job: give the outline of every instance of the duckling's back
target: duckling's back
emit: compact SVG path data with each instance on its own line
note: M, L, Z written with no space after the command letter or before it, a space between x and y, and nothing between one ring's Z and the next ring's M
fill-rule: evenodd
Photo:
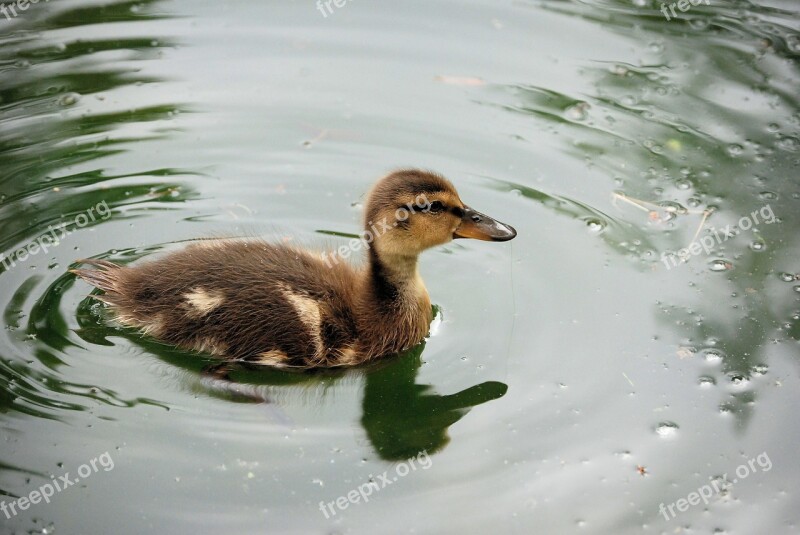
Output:
M326 264L319 255L293 247L273 244L259 240L210 240L197 243L163 258L130 267L121 266L105 261L83 261L97 268L92 270L78 269L74 273L106 292L97 298L111 306L118 321L124 325L139 328L164 342L233 359L276 366L306 367L352 364L358 335L353 303L357 274L353 268L344 263Z

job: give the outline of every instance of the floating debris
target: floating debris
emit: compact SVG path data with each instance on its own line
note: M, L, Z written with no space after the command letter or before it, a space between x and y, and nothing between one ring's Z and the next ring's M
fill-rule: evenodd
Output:
M623 377L629 382L632 387L635 387L634 383L631 380L626 374L625 372L622 372Z

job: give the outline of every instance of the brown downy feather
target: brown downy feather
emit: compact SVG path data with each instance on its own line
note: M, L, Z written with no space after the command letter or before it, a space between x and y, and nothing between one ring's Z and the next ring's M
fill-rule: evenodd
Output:
M374 232L365 267L357 268L331 254L314 253L295 247L256 240L210 240L191 244L183 250L132 266L122 266L103 260L81 260L96 269L76 269L70 271L105 292L95 297L108 304L120 324L140 329L167 344L258 364L304 368L354 365L410 348L425 339L432 316L430 299L417 270L417 257L423 250L453 240L455 230L470 223L464 221L464 207L451 183L438 175L415 170L402 170L385 177L371 191L366 202L365 229L373 231L382 220L384 232ZM415 207L406 219L399 220L396 213L399 207Z

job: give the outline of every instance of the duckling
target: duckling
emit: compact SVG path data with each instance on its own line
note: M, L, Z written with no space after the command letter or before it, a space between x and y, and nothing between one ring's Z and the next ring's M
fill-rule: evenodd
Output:
M516 230L464 205L452 183L439 174L415 169L400 169L379 180L366 196L363 238L332 252L314 252L294 246L255 239L202 240L161 258L127 267L103 260L79 260L97 269L75 269L70 271L105 293L92 296L106 304L119 324L138 329L164 343L236 361L276 367L308 368L354 366L411 348L425 339L433 317L430 297L417 269L419 253L458 237L503 242L515 238ZM366 262L356 267L344 259L361 247L366 247Z

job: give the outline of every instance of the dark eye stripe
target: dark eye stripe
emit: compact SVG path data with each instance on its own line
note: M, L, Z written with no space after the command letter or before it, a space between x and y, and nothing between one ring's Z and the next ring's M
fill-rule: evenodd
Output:
M445 205L441 201L433 201L429 204L420 204L412 206L412 211L416 212L429 213L427 212L436 213L440 213L446 209ZM402 206L398 208L408 209L408 206Z
M438 213L444 210L445 210L445 206L442 202L437 200L432 202L429 207L430 211L434 213Z
M461 207L455 206L450 210L452 214L453 214L460 218L464 218L465 212Z

